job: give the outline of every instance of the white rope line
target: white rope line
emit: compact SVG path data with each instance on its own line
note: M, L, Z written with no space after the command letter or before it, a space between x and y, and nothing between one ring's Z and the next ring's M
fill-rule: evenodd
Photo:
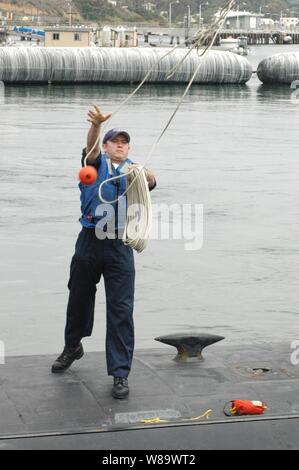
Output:
M112 113L110 117L103 126L102 131L106 128L108 123L111 119L113 117L117 115L125 105L137 92L143 85L150 75L154 70L154 66L155 68L162 60L173 52L178 46L179 45L177 45L173 47L173 48L160 58L159 58L153 66L148 72L140 83L133 91L120 105L116 110L116 111ZM89 151L84 160L84 166L86 166L86 162L90 154L91 154L98 144L100 140L101 136L99 135L90 151ZM103 202L107 202L109 201L105 201Z
M149 235L151 229L152 217L151 200L147 181L144 172L135 167L127 176L128 189L127 196L127 203L128 207L127 214L127 220L122 239L124 243L134 249L139 253L143 251L147 246ZM131 182L135 180L134 186L131 186Z
M230 11L236 0L231 0L219 11L219 17L215 19L211 26L206 30L202 32L198 31L194 36L190 38L193 43L191 47L188 51L184 56L172 70L168 76L166 77L167 79L171 78L181 65L194 48L199 49L204 43L208 41L208 44L203 51L199 56L203 57L213 46L217 36L222 27L226 17L229 11ZM195 80L192 76L191 81ZM210 41L207 40L211 37Z
M201 59L210 50L214 43L218 34L222 27L228 12L230 11L236 0L231 0L220 10L219 17L214 22L208 30L207 35L200 33L194 36L195 42L179 63L178 66L182 64L184 59L189 55L192 49L200 47L201 43L206 40L207 36L212 38L208 45L200 55ZM144 169L146 164L147 164L161 139L170 125L175 115L179 109L193 82L202 63L200 61L188 84L175 109L157 139L153 144L145 161L140 170ZM136 175L124 193L114 200L108 201L103 198L101 192L102 186L109 180L104 180L99 187L99 195L101 200L106 203L115 203L126 194L129 189L134 183L138 175ZM123 106L138 90L142 86L149 74L147 74L145 78L141 83L123 103L119 107L114 114L118 113ZM109 179L111 181L127 175L123 174ZM171 51L160 59L161 60L172 52L175 48L174 47ZM175 72L171 71L172 75ZM99 139L95 142L98 143Z
M140 252L146 247L151 226L152 215L151 212L151 203L148 185L144 172L145 166L150 159L156 147L170 125L174 117L178 111L194 80L203 61L200 61L194 72L177 105L166 124L153 144L143 165L134 168L123 174L104 180L99 187L99 196L102 201L106 203L114 203L120 200L120 198L127 194L128 211L127 216L127 221L123 237L123 242ZM199 34L195 38L194 44L177 65L170 73L167 78L170 78L180 66L193 49L199 47L202 41L211 38L210 42L200 55L201 59L211 49L227 15L236 0L231 0L221 9L219 17L212 25L206 36ZM127 186L125 192L113 201L106 201L101 195L102 186L108 182L121 178L127 176ZM127 98L119 107L114 114L118 113L123 106L132 98L146 80L150 73L150 71L140 84ZM130 214L130 210L135 210L138 203L139 215L139 221L136 220L136 214ZM171 51L160 59L161 60L172 52L175 48L174 47ZM99 136L93 148L89 153L94 149L99 140ZM86 155L85 164L87 159Z

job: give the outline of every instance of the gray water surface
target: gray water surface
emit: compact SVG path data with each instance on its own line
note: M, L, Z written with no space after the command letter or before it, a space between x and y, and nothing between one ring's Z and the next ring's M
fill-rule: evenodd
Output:
M227 341L235 343L299 339L298 279L299 275L299 150L298 137L299 107L291 97L291 90L287 87L268 88L262 85L254 76L246 86L193 86L148 166L156 172L158 187L152 194L153 203L179 203L204 204L204 242L200 251L184 251L185 240L153 240L142 254L136 254L136 288L135 319L137 348L162 347L152 339L162 334L196 329L225 336ZM104 86L98 85L7 86L0 100L1 176L0 196L1 200L0 236L1 270L0 282L1 294L0 340L4 341L7 355L56 353L60 351L63 341L69 265L78 231L79 199L76 176L80 165L81 149L85 144L88 127L85 114L93 103L100 104L104 112L113 111L127 96L134 86ZM183 86L153 86L143 87L111 124L111 127L124 127L132 134L131 159L143 163L155 139L171 114L184 90ZM94 334L84 341L87 350L103 350L105 333L105 305L104 290L101 284L98 289ZM252 49L250 59L253 63L274 52L272 46Z

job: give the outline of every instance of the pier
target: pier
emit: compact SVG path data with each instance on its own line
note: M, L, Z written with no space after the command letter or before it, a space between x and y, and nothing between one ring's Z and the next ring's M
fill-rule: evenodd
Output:
M235 38L242 36L248 37L248 45L289 44L299 44L299 28L290 30L272 29L266 29L262 30L258 29L225 29L221 30L216 39L215 46L220 45L220 38L225 39L230 37ZM164 37L163 42L164 46L167 42L169 37L169 44L183 44L189 39L195 36L198 32L198 28L181 28L157 27L149 25L145 25L137 27L138 34L144 36L144 43L151 43L151 39L155 37ZM0 30L0 44L5 41L10 34L19 35L24 40L30 40L32 35L31 33L24 33L13 31L12 28L2 27ZM285 41L287 37L289 41ZM44 27L38 27L41 29Z
M237 38L241 36L246 36L248 39L248 45L257 45L280 44L285 44L286 35L292 39L287 44L299 44L299 31L272 31L256 30L252 31L244 30L223 30L218 36L216 40L216 45L218 45L220 37L222 38L226 38L230 37Z
M291 39L288 44L299 44L299 29L290 30L270 29L259 30L257 29L252 30L244 29L222 29L218 35L215 42L216 47L220 42L220 38L224 39L230 37L237 38L241 36L244 36L248 38L248 45L285 44L285 39L288 35ZM170 44L183 42L188 38L192 38L199 31L195 28L169 28L153 27L147 26L149 27L142 27L138 28L138 33L143 34L145 38L145 42L150 42L150 36L169 36ZM180 40L176 39L180 37Z

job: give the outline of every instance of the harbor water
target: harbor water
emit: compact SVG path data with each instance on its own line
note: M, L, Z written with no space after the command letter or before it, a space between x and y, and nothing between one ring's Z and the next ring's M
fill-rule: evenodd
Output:
M191 251L185 250L185 239L151 240L143 253L135 255L136 270L135 321L137 349L162 348L153 338L159 335L196 330L225 336L227 343L249 343L266 341L299 340L298 284L299 280L299 151L298 136L299 106L289 86L275 87L263 86L254 75L246 85L193 85L170 127L159 144L148 166L156 173L157 187L152 193L152 204L203 204L203 243L201 249ZM99 104L104 112L114 111L135 87L128 85L11 85L0 89L1 187L0 277L1 299L0 336L7 355L59 353L63 343L69 265L79 229L79 192L76 179L89 125L86 119L88 109L94 104ZM153 143L173 111L184 89L183 85L145 85L111 122L111 127L124 127L131 135L131 159L137 162L144 162ZM105 302L103 282L98 287L93 337L83 340L87 351L105 350ZM277 52L299 50L298 46L252 46L249 58L255 71L260 60Z

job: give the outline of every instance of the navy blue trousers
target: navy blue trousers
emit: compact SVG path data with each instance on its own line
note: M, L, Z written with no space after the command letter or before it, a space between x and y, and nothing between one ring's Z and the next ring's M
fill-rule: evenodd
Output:
M65 333L65 343L67 347L74 347L79 343L82 337L90 336L93 328L96 286L103 274L106 296L106 358L108 375L123 377L127 377L131 368L134 346L134 333L133 312L135 273L133 249L127 246L119 239L107 239L101 240L96 237L94 229L83 228L78 237L75 248L75 253L72 259L70 269L70 278L68 283L69 295Z

